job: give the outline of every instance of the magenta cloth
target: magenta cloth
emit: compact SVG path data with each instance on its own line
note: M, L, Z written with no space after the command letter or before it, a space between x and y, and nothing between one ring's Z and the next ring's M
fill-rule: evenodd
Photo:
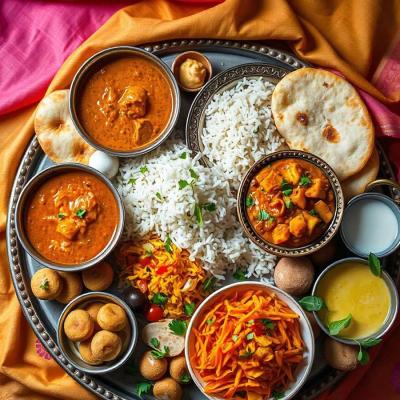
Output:
M87 38L94 32L115 12L133 1L87 1L79 2L32 0L0 0L0 115L5 114L37 102L44 94L52 78L68 56Z

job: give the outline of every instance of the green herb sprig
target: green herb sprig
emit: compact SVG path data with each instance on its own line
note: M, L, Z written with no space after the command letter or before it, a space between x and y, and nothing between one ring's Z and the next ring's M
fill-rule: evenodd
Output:
M160 349L155 349L151 351L151 355L152 354L154 358L159 359L161 359L169 356L169 348L168 346L164 346L162 350Z
M368 257L368 263L371 271L375 276L380 277L382 273L382 269L380 260L379 259L375 254L371 252Z
M168 296L162 293L155 293L153 297L152 298L152 303L156 304L157 305L165 305L168 300Z
M142 397L143 394L147 394L149 393L151 389L153 384L150 382L141 382L137 383L135 388L136 394L140 397Z
M352 315L348 314L345 318L337 321L333 321L328 324L328 328L330 335L337 336L341 331L349 326L352 320Z
M171 331L175 334L179 336L184 336L186 332L187 328L187 324L186 321L180 320L172 320L169 324L168 326Z

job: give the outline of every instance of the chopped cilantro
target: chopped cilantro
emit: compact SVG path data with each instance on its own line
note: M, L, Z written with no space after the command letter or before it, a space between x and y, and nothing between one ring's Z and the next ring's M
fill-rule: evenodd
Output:
M180 156L181 159L186 159L187 157L187 153L185 152L183 152Z
M199 177L197 173L191 168L189 169L190 175L193 179L198 179Z
M128 181L129 184L134 185L136 184L137 179L133 176L131 176L131 177Z
M233 277L235 280L242 281L246 280L246 278L245 271L240 269L239 269L234 272Z
M136 384L136 392L139 397L143 396L141 395L144 394L148 394L150 391L152 387L152 383L148 382L140 382Z
M189 375L188 374L184 374L180 377L179 381L184 384L185 384L189 383L191 379Z
M65 218L66 216L66 214L62 213L58 213L58 219L61 220Z
M179 189L181 190L190 185L188 181L186 180L179 180L178 185L179 185Z
M164 247L167 252L171 254L173 253L172 242L171 238L170 238L169 234L168 234L164 243Z
M248 208L253 206L255 203L255 202L252 196L251 197L250 195L246 197L246 207L248 207Z
M148 172L148 170L147 166L144 166L140 167L140 172L143 174L147 172Z
M311 184L312 183L311 179L307 176L306 175L302 175L300 179L299 184L301 186L307 186Z
M86 210L84 209L78 209L75 214L77 214L75 215L82 219L82 217L83 219L86 213Z
M318 212L313 208L313 209L309 211L309 214L313 216L318 216Z
M203 285L203 288L205 292L210 292L214 287L216 282L216 278L214 277L210 277L206 279Z
M156 337L152 337L150 340L150 344L155 348L157 348L155 349L159 348L160 344L159 340Z
M162 200L162 196L161 196L160 192L156 192L156 197L160 200Z
M204 222L203 221L202 210L200 205L196 203L194 213L195 213L196 221L199 226L203 226Z
M283 179L281 183L281 189L284 196L289 196L292 192L292 187L287 181Z
M161 359L167 357L169 354L169 347L164 345L163 350L152 350L151 353L155 359Z
M168 300L168 296L162 293L155 293L152 298L152 303L156 304L157 305L164 305Z
M184 306L184 311L187 316L191 317L193 315L195 308L195 304L193 303L185 303Z
M210 203L206 203L202 205L202 208L210 212L212 212L216 211L216 204L211 202Z
M180 320L172 320L168 325L170 330L175 334L180 336L184 336L186 332L187 328L187 324L186 321Z
M49 280L46 278L45 278L41 280L40 285L39 287L44 290L47 291L49 290Z

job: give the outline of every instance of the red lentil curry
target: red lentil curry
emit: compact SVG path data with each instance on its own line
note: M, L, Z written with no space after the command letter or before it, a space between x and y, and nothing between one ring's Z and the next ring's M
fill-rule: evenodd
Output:
M317 167L306 161L298 159L283 159L275 162L261 170L254 178L251 183L246 200L247 212L250 222L257 233L267 241L274 244L292 248L303 246L310 243L323 234L333 217L335 208L334 195L329 181L323 172Z
M134 56L117 59L105 65L90 77L83 87L80 96L80 100L77 108L79 119L85 130L97 142L105 147L119 151L131 151L144 146L154 141L162 132L167 125L172 111L172 95L170 86L162 70L150 60L140 56Z
M118 207L113 194L103 182L90 173L74 172L68 172L53 177L46 181L32 196L27 205L25 219L25 230L31 244L37 252L50 261L65 265L75 265L92 259L103 250L112 238L118 223Z

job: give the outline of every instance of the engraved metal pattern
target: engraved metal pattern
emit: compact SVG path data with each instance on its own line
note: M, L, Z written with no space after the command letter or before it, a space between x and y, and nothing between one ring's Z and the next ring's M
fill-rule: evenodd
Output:
M23 313L37 336L49 353L62 368L74 379L84 387L102 399L123 400L129 400L118 395L98 384L96 379L73 367L63 355L58 346L41 322L36 310L31 301L29 289L29 279L25 272L22 259L24 254L17 240L15 225L15 208L19 195L38 159L44 155L35 136L28 146L16 175L10 197L7 222L6 237L10 271L14 285ZM227 41L201 39L199 40L185 40L165 42L144 46L146 50L159 55L190 49L205 49L218 46L233 50L240 49L269 56L282 62L294 68L299 68L308 65L286 53L264 45ZM326 389L339 381L346 374L328 367L326 372L323 376L319 376L306 385L296 397L300 400L309 400L313 399ZM386 267L395 279L397 286L400 282L400 249L396 253L392 254ZM378 146L381 162L380 176L395 179L395 177L388 160L382 149ZM400 198L400 192L391 188L390 193L391 197Z

